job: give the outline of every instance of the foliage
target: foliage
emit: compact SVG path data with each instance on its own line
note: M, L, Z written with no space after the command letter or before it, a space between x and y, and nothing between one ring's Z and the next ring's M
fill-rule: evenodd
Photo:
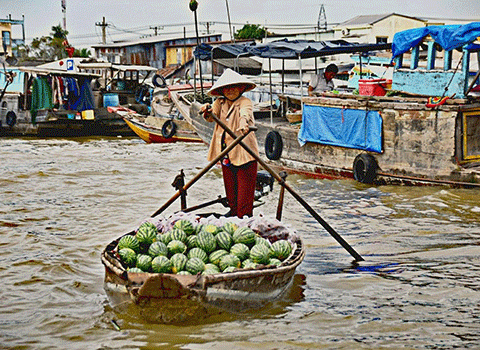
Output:
M261 27L260 25L250 24L245 24L241 30L237 31L234 35L236 39L255 39L259 40L264 38L266 33L266 32L265 28ZM267 35L269 35L274 34L267 31Z

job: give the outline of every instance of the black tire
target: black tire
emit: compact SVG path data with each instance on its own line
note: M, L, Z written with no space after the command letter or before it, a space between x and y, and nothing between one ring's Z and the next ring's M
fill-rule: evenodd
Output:
M152 79L152 84L156 87L162 87L162 88L167 86L167 84L163 76L159 74L155 74Z
M176 132L177 127L175 123L171 120L168 120L163 124L162 129L162 136L165 138L170 138L174 136Z
M358 155L357 155L354 161L353 166L353 171L354 179L362 183L370 184L373 183L377 175L378 164L375 158L369 154L363 153Z
M278 160L281 156L283 147L283 143L281 135L276 131L270 131L267 135L265 141L265 152L268 159L273 160Z
M13 127L15 125L17 120L16 115L13 111L8 111L6 115L6 123L11 127Z

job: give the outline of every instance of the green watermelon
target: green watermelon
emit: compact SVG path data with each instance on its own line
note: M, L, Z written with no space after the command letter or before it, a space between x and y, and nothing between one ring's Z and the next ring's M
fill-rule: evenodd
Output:
M220 271L218 266L212 263L206 263L205 266L205 271L207 270L216 271L213 273L218 273Z
M229 266L225 268L222 272L226 273L233 272L234 272L236 268L233 266Z
M237 268L241 267L241 263L240 259L236 256L229 254L227 254L220 259L219 266L221 271L224 271L227 267L231 266L235 268Z
M152 261L151 265L152 267L152 271L156 273L170 273L172 270L172 264L170 260L165 256L156 256Z
M269 249L271 246L271 244L269 240L257 235L256 237L256 241L255 245L259 244L267 246Z
M242 262L242 268L247 269L252 269L256 268L257 264L252 261L250 260L252 259L247 259Z
M128 267L132 267L136 266L136 263L137 255L133 249L129 248L124 248L119 250L119 254L121 261L125 263Z
M119 251L124 248L129 248L136 252L140 251L139 250L139 243L135 236L130 235L126 235L122 237L121 237L118 243L118 251Z
M174 228L171 230L171 234L172 240L178 240L183 242L184 244L187 240L187 235L182 229L178 228Z
M278 259L274 258L270 258L268 264L269 265L271 265L280 266L282 262Z
M187 261L185 269L193 275L195 275L203 272L205 268L205 264L201 259L196 257L192 257Z
M193 275L189 272L184 270L180 271L176 274L181 275Z
M188 260L188 259L185 255L180 253L175 253L170 259L171 264L172 262L172 271L173 273L177 273L185 269L185 266Z
M229 222L227 222L222 228L222 230L230 234L231 236L238 228L238 226L236 224Z
M220 249L229 250L230 250L231 246L232 246L233 242L231 235L225 231L221 231L216 235L216 239L217 245Z
M140 254L138 255L137 256L136 267L140 269L145 272L147 272L149 271L151 267L152 257L148 255Z
M254 262L260 264L268 264L269 260L269 255L270 251L269 248L263 245L254 245L250 251L250 259Z
M195 226L194 229L195 230L195 234L197 234L202 231L202 230L204 226L204 224L199 224Z
M166 256L168 255L168 251L167 247L164 243L157 241L151 244L148 251L148 255L152 256L152 258L156 257L157 256Z
M190 259L194 257L200 258L204 263L207 263L209 259L207 253L200 248L196 247L194 248L193 248L188 252L187 257Z
M158 232L156 226L149 222L145 222L147 223L142 224L138 230L135 236L140 244L141 247L148 249L149 245L155 241L156 241L157 235Z
M178 228L184 231L187 235L191 235L195 234L195 230L191 222L187 220L183 219L176 221L174 225L174 228Z
M242 243L237 243L233 245L230 250L230 254L237 256L241 261L242 261L248 258L250 252L249 247Z
M279 259L281 261L285 260L285 259L291 255L292 251L292 247L290 243L288 241L284 240L278 240L271 245L270 250L270 254L269 252L270 257Z
M170 256L172 256L177 253L185 253L187 249L187 246L182 242L178 240L172 240L169 244L168 242L167 248Z
M211 233L206 231L201 231L197 236L197 244L199 248L203 249L206 253L210 253L216 249L216 240L215 236Z
M225 250L220 249L213 252L209 255L209 260L212 264L219 265L220 261L220 259L224 256L229 254L229 252Z
M254 245L256 239L256 235L254 231L247 227L241 227L236 230L232 236L234 243L242 243L250 247Z
M198 247L198 239L197 235L192 235L187 237L186 246L187 244L188 249L191 249L195 247Z
M136 267L130 267L132 268L128 268L127 271L127 272L132 273L141 273L145 272L140 269Z
M221 230L215 225L212 224L208 224L203 226L202 231L208 232L214 235L215 235Z
M157 241L159 241L165 244L166 245L168 245L169 242L173 240L173 238L170 230L166 232L157 234Z

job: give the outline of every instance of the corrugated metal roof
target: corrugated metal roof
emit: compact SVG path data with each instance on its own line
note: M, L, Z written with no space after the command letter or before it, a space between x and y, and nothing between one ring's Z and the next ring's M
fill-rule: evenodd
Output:
M407 16L401 14L393 13L387 14L365 15L360 15L353 18L345 22L339 24L337 27L352 27L364 25L371 25L391 16L398 16L412 19L424 22L424 20L420 18Z
M163 42L175 40L183 40L196 39L196 36L185 37L181 36L173 36L169 37L159 36L150 37L141 39L134 41L124 41L112 43L104 44L100 44L92 45L93 48L116 48L132 46L144 44L158 43ZM213 33L215 34L200 35L199 38L207 38L219 36L223 35L219 33Z

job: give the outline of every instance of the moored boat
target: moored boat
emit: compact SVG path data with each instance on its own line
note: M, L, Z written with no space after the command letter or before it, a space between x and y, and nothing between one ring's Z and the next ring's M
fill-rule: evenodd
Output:
M293 124L284 116L256 120L257 136L261 152L271 165L290 171L323 178L353 178L360 182L378 184L446 185L457 187L480 187L480 116L480 101L478 79L478 60L472 58L479 55L480 46L476 41L480 33L480 22L462 26L434 26L397 33L394 38L392 60L395 64L391 83L381 79L356 80L361 84L357 89L345 89L334 92L326 92L318 96L299 98L303 122ZM316 43L308 42L304 44L282 41L271 43L233 48L229 44L227 51L273 58L298 59L358 52L364 49L378 50L373 43L369 49L367 45L357 47L353 44L316 50ZM213 126L203 120L197 113L199 104L194 102L190 111L190 118L199 135L208 143ZM420 55L423 46L427 48L425 55Z

